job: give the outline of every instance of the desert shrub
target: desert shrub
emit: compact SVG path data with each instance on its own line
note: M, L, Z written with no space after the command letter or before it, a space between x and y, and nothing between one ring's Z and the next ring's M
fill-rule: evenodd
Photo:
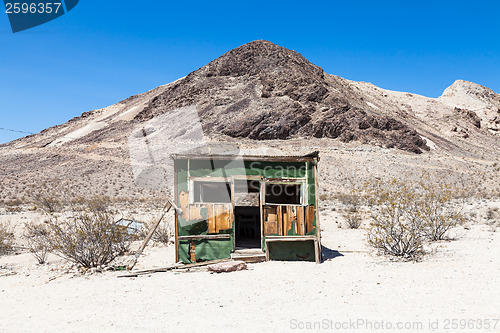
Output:
M337 194L337 199L344 205L344 209L342 213L348 227L352 229L358 229L361 225L362 221L361 208L362 203L364 198L363 197L358 190L352 187L347 194Z
M356 209L346 209L348 210L344 211L343 216L346 222L348 227L352 229L357 229L361 226L362 222L362 220L361 213Z
M171 243L171 240L174 235L174 231L172 225L165 221L162 221L158 226L153 233L151 238L154 242L161 243L168 245ZM151 219L149 222L145 222L145 227L141 231L139 238L145 238L149 234L151 229L153 228L155 223L157 222L159 217Z
M48 254L51 252L52 248L50 238L50 229L48 225L44 224L36 224L32 222L25 224L25 231L23 237L28 248L35 258L39 264L43 264L46 262Z
M94 196L89 198L79 197L72 199L67 203L71 208L72 211L84 211L89 209L93 211L99 211L104 212L109 211L109 207L111 202L110 198L106 196Z
M498 217L496 216L500 216L500 212L498 208L496 207L489 207L486 213L486 219L489 220L494 220Z
M363 196L360 191L360 190L353 187L351 187L348 192L349 193L336 193L334 197L338 200L345 206L358 206L360 205L363 198Z
M5 202L4 202L6 206L11 207L16 207L21 205L22 203L22 201L17 198L10 200L5 200Z
M368 244L376 249L381 253L406 258L414 258L423 252L423 243L425 238L423 221L415 210L417 203L417 195L408 183L394 179L386 186L381 186L380 181L376 181L375 186L366 189L366 193L373 207L371 214L372 222L368 231L367 238Z
M454 227L465 222L465 218L461 211L461 203L457 198L457 193L461 197L461 191L455 186L448 184L440 184L429 181L424 174L418 182L413 182L395 179L388 182L377 180L365 185L363 192L366 202L372 206L371 217L373 221L370 226L367 239L369 245L384 253L404 257L414 257L423 252L423 245L426 240L433 241L445 239L449 230Z
M33 203L39 206L44 212L49 213L53 213L57 211L61 208L61 202L57 195L53 192L45 189L45 190L32 194L32 199Z
M424 231L427 238L432 241L442 240L447 237L447 232L452 228L465 223L465 216L460 212L461 207L459 202L454 201L455 194L459 192L451 184L440 184L420 182L421 194L418 204L418 213L424 221Z
M7 224L0 223L0 255L6 254L7 252L11 250L13 245L14 239L14 235L12 231L9 226L5 225Z
M56 221L52 221L50 225L51 232L50 243L56 254L62 257L88 268L102 266L109 263L117 257L127 252L131 242L131 238L126 231L115 223L111 214L105 211L93 210L79 212L74 216L63 222Z
M165 245L169 245L172 238L174 234L172 227L168 222L163 222L158 225L158 226L153 234L152 239L153 241L165 244Z

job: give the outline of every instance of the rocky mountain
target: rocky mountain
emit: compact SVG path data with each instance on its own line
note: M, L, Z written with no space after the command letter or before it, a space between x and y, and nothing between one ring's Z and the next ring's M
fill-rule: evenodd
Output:
M134 161L130 143L133 136L150 143L161 135L168 143L180 136L186 140L200 135L209 142L229 142L243 149L252 149L264 146L288 154L297 154L315 149L332 162L325 164L324 183L341 185L347 171L368 174L396 175L412 166L420 169L425 159L429 169L466 173L487 172L500 156L500 95L487 88L471 82L458 80L436 99L409 93L384 90L369 83L351 81L325 72L296 52L265 41L254 41L232 50L183 78L139 95L133 96L106 108L90 111L63 124L0 146L2 161L0 175L4 185L0 192L2 198L15 198L26 193L27 189L46 181L71 181L83 193L98 193L115 197L124 196L135 198L153 196L157 192L141 187L131 165L152 162ZM186 118L196 118L195 125L186 122ZM353 157L353 151L361 152L364 157ZM161 149L169 146L157 145L156 150ZM495 183L496 176L487 181Z
M345 142L354 140L377 143L418 153L429 148L415 130L395 117L377 112L364 99L362 93L354 86L342 78L326 74L321 68L311 63L298 53L265 41L255 41L232 50L179 81L154 98L148 106L136 116L137 120L143 121L177 108L193 105L198 107L204 130L207 134L219 133L235 138L247 138L257 140L289 139L298 137L337 138Z

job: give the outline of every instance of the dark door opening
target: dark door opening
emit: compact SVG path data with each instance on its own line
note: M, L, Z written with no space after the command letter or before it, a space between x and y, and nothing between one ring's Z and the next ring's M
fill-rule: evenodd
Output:
M234 211L235 217L235 243L236 247L245 248L261 248L261 239L260 216L260 207L248 206L236 206Z

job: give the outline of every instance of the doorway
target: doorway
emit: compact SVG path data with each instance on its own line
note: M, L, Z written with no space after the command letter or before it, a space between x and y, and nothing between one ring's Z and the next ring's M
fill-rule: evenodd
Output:
M236 206L234 211L235 219L235 246L238 248L261 248L261 239L260 216L260 207L248 206Z

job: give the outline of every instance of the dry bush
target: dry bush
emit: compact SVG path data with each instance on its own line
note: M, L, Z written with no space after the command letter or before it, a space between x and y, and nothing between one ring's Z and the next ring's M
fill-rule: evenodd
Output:
M50 229L48 225L44 224L36 224L32 222L25 224L25 231L23 237L27 246L30 251L34 256L39 264L43 264L46 263L47 257L52 249L50 237Z
M173 226L169 223L165 221L162 221L155 230L151 238L154 242L161 243L168 245L171 243L172 238L174 234ZM145 238L153 227L156 222L157 222L158 218L152 218L149 222L145 223L145 227L141 231L140 237Z
M450 229L465 222L465 218L461 211L461 206L464 202L459 202L456 196L462 196L462 192L455 186L448 184L431 183L424 173L419 182L412 182L394 179L388 182L377 180L367 184L363 188L365 201L373 207L371 216L373 220L368 233L368 244L384 253L404 257L414 257L423 252L423 244L425 240L433 241L445 239Z
M50 227L51 230L50 243L57 255L88 268L102 266L109 263L119 256L127 252L131 242L131 238L126 231L115 223L111 214L105 211L87 210L88 211L79 212L74 216L66 221L60 222L56 220L51 222Z
M4 203L6 206L11 207L16 207L22 205L22 201L17 198L10 200L5 200Z
M111 202L110 198L106 196L96 196L89 198L85 198L79 196L75 198L68 201L67 204L71 209L73 211L84 211L89 209L92 211L99 211L104 212L109 211L110 206Z
M423 230L423 222L415 212L417 198L416 194L408 183L394 179L386 186L382 186L381 182L377 181L370 187L366 189L367 198L373 206L371 217L373 221L370 226L367 236L368 244L376 249L381 253L406 258L414 258L423 253L423 244L425 237Z
M39 191L32 194L32 199L33 203L40 207L43 211L50 214L59 211L62 205L59 196L55 192L51 190L45 187Z
M348 227L352 229L357 229L361 226L362 222L361 208L362 202L362 196L358 194L356 189L352 188L348 194L341 194L336 197L344 204L345 208L342 214L346 222Z
M488 220L492 220L499 219L500 217L500 210L496 207L489 207L486 213L486 219Z
M12 249L14 240L14 235L10 227L5 224L1 223L0 224L0 255L6 254L8 252Z
M419 200L418 211L424 222L424 231L426 236L429 240L434 241L446 239L448 231L452 228L465 223L465 216L460 212L464 202L457 202L455 195L460 192L456 188L450 184L431 184L424 180L419 183L421 191L421 196Z
M362 222L362 218L361 213L357 210L353 210L347 209L349 210L344 211L343 216L346 221L348 227L352 229L357 229L361 226Z
M163 222L158 225L158 226L152 236L153 241L165 244L165 245L169 245L174 234L174 232L172 226L167 222Z

